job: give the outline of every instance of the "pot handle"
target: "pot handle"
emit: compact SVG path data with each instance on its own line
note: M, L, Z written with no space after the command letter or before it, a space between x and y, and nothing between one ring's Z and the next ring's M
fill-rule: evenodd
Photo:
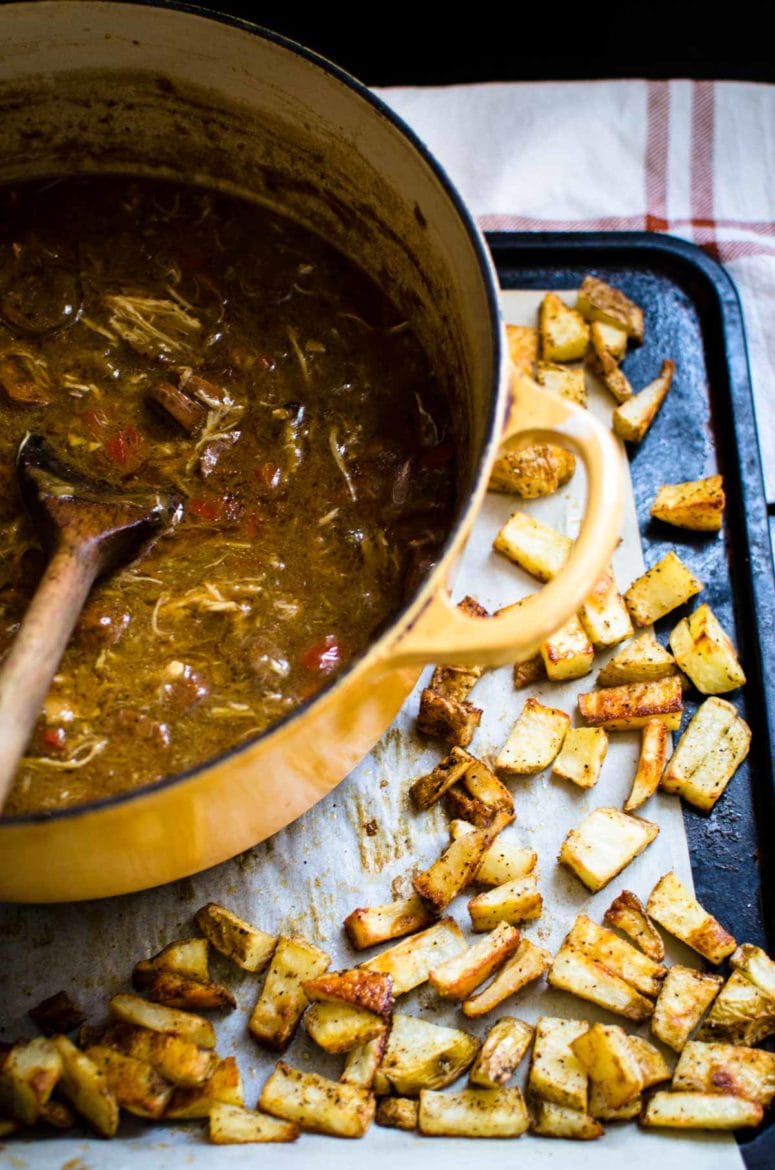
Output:
M389 651L391 661L400 665L453 662L468 665L499 666L524 661L580 607L607 566L618 540L623 501L623 454L610 430L583 408L538 386L533 380L512 371L511 402L502 440L513 450L538 442L559 441L582 457L587 471L587 500L582 528L567 561L555 578L536 593L484 620L463 613L452 601L447 588L436 591L415 622Z

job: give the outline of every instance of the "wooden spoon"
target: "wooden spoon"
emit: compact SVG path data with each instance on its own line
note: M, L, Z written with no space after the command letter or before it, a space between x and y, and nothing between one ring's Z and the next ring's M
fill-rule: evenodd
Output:
M21 443L17 456L17 475L22 499L52 556L0 672L0 807L1 811L52 680L93 583L98 576L136 556L163 528L177 521L182 511L180 500L173 495L158 493L117 493L110 484L84 478L60 462L40 436L28 435Z

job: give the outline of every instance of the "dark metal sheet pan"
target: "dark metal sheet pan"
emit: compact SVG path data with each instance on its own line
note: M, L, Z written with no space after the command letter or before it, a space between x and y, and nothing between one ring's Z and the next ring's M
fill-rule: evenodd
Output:
M678 366L672 389L643 443L630 449L632 476L645 559L651 565L673 546L705 585L703 595L738 645L749 683L730 697L753 729L752 751L709 817L685 805L684 815L697 894L703 904L742 941L755 942L772 952L775 945L775 772L773 754L775 739L775 587L767 505L764 491L742 316L736 289L724 269L691 244L668 236L645 233L492 233L487 236L503 288L575 288L589 272L614 284L645 308L647 327L645 344L629 352L622 366L636 390L656 376L663 358L672 357ZM700 478L718 472L724 476L727 506L722 534L693 534L650 519L649 509L660 484ZM771 1117L769 1126L741 1143L748 1170L775 1167L775 1126ZM656 627L663 640L676 618L671 614ZM687 703L686 722L698 705L691 697Z

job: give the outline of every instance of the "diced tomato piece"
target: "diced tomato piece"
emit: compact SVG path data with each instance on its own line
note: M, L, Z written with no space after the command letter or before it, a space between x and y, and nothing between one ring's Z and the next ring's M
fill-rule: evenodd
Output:
M44 730L41 737L43 743L46 747L54 750L61 751L66 747L67 735L65 729L61 727L51 727Z
M263 525L263 517L258 511L254 510L247 514L243 522L241 531L244 536L249 539L253 539L257 536Z
M242 518L243 506L240 501L229 495L203 495L189 498L187 505L187 509L189 513L202 520L213 523L238 521Z
M132 470L137 467L143 456L145 445L145 438L134 425L130 424L110 436L104 443L104 449L109 458L116 464L124 470Z
M339 667L345 656L344 648L336 635L328 634L310 644L302 654L300 660L302 666L306 671L324 674L329 674Z
M275 491L281 486L282 476L282 471L278 464L270 462L264 462L254 469L253 476L259 486L262 493L269 494Z
M110 424L110 418L104 410L92 408L86 411L83 417L85 425L92 436L96 437L100 437L105 428Z
M424 467L430 470L437 470L449 464L453 458L454 450L453 444L447 441L438 444L423 451L421 457L421 461Z

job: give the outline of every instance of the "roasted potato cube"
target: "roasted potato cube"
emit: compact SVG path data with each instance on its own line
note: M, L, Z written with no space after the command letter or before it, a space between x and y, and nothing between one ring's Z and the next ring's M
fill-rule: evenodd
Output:
M730 964L733 969L739 971L766 995L775 1000L775 963L760 947L750 944L743 944L735 950L730 959Z
M474 686L484 672L484 667L475 665L471 666L451 664L435 666L429 685L430 689L441 695L460 700L466 699ZM489 616L488 611L473 596L467 595L458 603L457 608L466 615L483 619Z
M653 517L674 526L695 531L720 531L726 502L722 475L714 475L700 480L660 486L650 512Z
M639 627L651 625L701 591L704 584L692 574L672 549L654 565L632 583L624 596L634 624Z
M670 731L661 719L653 719L645 723L642 729L641 747L639 760L631 791L623 807L625 812L633 812L652 796L659 786L665 767L672 739Z
M108 1045L150 1065L167 1080L184 1088L196 1087L206 1082L214 1073L218 1065L218 1058L212 1050L200 1047L178 1036L126 1024L120 1024L108 1029L98 1042Z
M430 868L414 877L413 884L416 892L431 906L435 913L441 913L457 894L471 882L490 843L486 831L477 829L452 841Z
M537 444L511 451L507 446L502 449L492 468L488 490L517 495L525 499L540 498L555 492L572 478L576 469L576 456L562 447L549 444Z
M702 694L718 694L725 693L745 684L746 678L738 659L736 649L708 604L703 604L676 625L670 636L670 647L679 666Z
M762 1121L763 1111L761 1106L737 1096L694 1092L678 1092L658 1091L651 1098L641 1119L641 1125L647 1128L664 1127L684 1129L691 1128L722 1130L731 1130L747 1126L756 1126Z
M612 425L615 432L621 439L636 443L640 442L644 437L663 402L671 386L675 370L675 363L668 358L662 364L659 376L642 390L616 407L612 417Z
M734 707L725 700L712 696L704 701L690 721L663 773L660 784L664 791L680 794L686 801L708 813L725 790L734 773L749 753L751 732L746 722L739 717Z
M743 1097L767 1108L775 1097L775 1054L753 1048L719 1043L702 1043L694 1041L685 1045L675 1069L671 1087L675 1091L685 1090L711 1093L720 1092Z
M587 635L595 650L606 649L621 642L632 635L633 629L629 613L622 597L618 590L611 566L599 578L592 592L581 607L578 616Z
M684 966L677 964L670 968L659 993L651 1023L651 1032L663 1043L674 1050L680 1052L719 991L724 981L720 976L706 974Z
M579 312L568 307L557 294L550 292L544 296L539 309L539 330L541 345L541 356L546 361L570 361L584 357L589 343L589 326Z
M641 993L651 998L656 998L666 973L666 968L608 929L597 924L585 914L580 914L575 920L565 940L566 944L600 962L611 972L619 976Z
M540 653L514 666L513 680L515 689L522 689L546 678L546 671L543 659Z
M212 1024L204 1018L191 1013L151 1002L131 994L118 994L109 1001L109 1010L112 1017L130 1025L176 1036L185 1041L203 1048L215 1048L215 1034Z
M671 1078L671 1071L665 1059L657 1048L644 1038L634 1035L628 1035L628 1041L635 1054L640 1066L644 1090Z
M642 904L635 894L628 890L624 890L614 900L605 912L603 921L608 926L616 928L628 936L645 955L656 963L660 963L664 959L665 951L664 944L660 935L649 918Z
M304 939L280 936L261 993L250 1017L249 1030L254 1039L277 1052L283 1050L291 1040L300 1019L309 1002L303 990L303 983L323 973L330 964L330 956Z
M602 888L619 873L655 839L659 831L659 826L646 820L628 815L617 809L602 807L594 810L585 817L578 827L569 831L561 848L558 861L569 869L593 892Z
M601 1104L607 1109L617 1109L639 1095L643 1087L643 1078L639 1062L625 1032L620 1026L596 1023L570 1043L570 1047L586 1072L590 1082L590 1091L594 1090ZM595 1113L594 1107L590 1107L590 1112Z
M69 1129L75 1125L75 1115L64 1103L51 1099L40 1109L40 1121L57 1129Z
M539 343L539 333L537 328L528 326L507 324L506 331L510 360L517 369L528 376L532 376L538 359Z
M236 1000L230 990L221 984L210 982L205 983L171 971L157 968L152 961L140 961L133 970L132 981L136 989L145 991L148 998L156 1002L170 1007L196 1011L219 1009L233 1010L236 1006Z
M530 940L523 938L516 952L504 965L485 989L463 1002L463 1013L470 1018L477 1018L488 1013L510 996L515 995L529 983L541 978L549 968L552 958L550 952L533 944Z
M603 345L611 356L617 361L621 361L626 355L628 343L628 335L626 329L600 320L591 320L590 325L590 338L593 345L596 338L599 344Z
M464 775L470 765L475 762L475 758L456 745L447 756L429 773L418 778L410 787L410 796L415 807L419 810L427 809L434 803L454 784Z
M524 877L487 890L469 900L468 905L473 930L478 932L493 930L500 923L505 922L514 925L540 917L544 901L538 889L535 872Z
M191 938L172 942L146 961L150 966L204 983L210 983L208 947L208 940L204 938Z
M389 1017L395 1004L391 975L357 968L338 972L327 972L303 983L303 990L310 1002L329 1002L358 1007L384 1017Z
M362 965L365 969L392 975L393 981L393 991L396 996L406 993L427 980L431 970L465 949L466 943L462 932L453 918L446 918L427 929L382 952Z
M713 964L719 964L736 949L736 941L711 914L705 910L673 872L669 872L660 879L650 894L647 905L647 912L661 927L696 951Z
M448 960L430 972L429 982L441 996L463 1000L500 966L516 952L520 942L520 932L506 922L500 922L490 934L473 944L460 954Z
M550 581L563 566L570 552L573 543L570 537L562 535L547 525L543 524L522 512L515 512L502 527L495 539L493 547L540 581Z
M157 1120L162 1117L173 1092L173 1085L166 1080L150 1065L104 1045L96 1045L86 1049L86 1055L104 1075L109 1090L114 1096L120 1107L137 1116Z
M586 358L586 365L590 372L595 375L614 398L618 404L622 404L632 397L633 393L631 384L608 349L601 331L601 323L593 323L590 330L591 349Z
M619 290L614 288L596 277L586 276L578 292L577 305L578 312L587 320L591 322L598 321L625 331L627 335L637 343L642 343L644 336L644 321L642 309Z
M566 943L560 949L555 956L547 977L550 986L566 991L635 1022L640 1023L649 1018L653 1011L653 1003L634 989L630 984L607 968L602 962Z
M539 384L562 397L583 406L587 405L587 391L583 368L579 366L568 366L549 361L538 361L536 371L536 379Z
M668 729L675 730L679 727L683 708L683 694L680 680L677 675L653 682L633 683L578 695L578 705L581 716L587 724L602 727L606 730L633 730L643 727L651 720L658 719L664 723Z
M543 659L547 677L552 681L564 681L582 677L590 672L594 658L594 650L578 617L574 615L542 645L540 651Z
M537 1099L532 1102L532 1114L531 1133L539 1136L580 1140L593 1140L603 1135L604 1131L603 1127L595 1118L584 1112L541 1099Z
M514 819L514 799L506 786L481 762L475 761L466 772L459 783L448 791L446 797L448 812L457 814L478 828L487 830L489 839L502 827Z
M585 1069L574 1053L571 1044L589 1029L587 1021L544 1016L538 1019L535 1030L535 1038L528 1080L528 1090L535 1097L554 1104L586 1113L588 1098L588 1078Z
M753 1046L775 1034L775 1001L738 970L734 970L714 1001L708 1015L698 1031L696 1039L700 1041L718 1041Z
M14 1044L0 1061L0 1110L28 1127L35 1124L63 1073L63 1061L54 1039L39 1037L28 1041L21 1041Z
M482 710L467 700L457 698L441 693L429 687L422 690L417 722L417 729L426 735L441 739L450 744L466 747L470 744L481 720Z
M388 1031L386 1027L379 1035L352 1048L347 1055L344 1071L340 1079L346 1083L358 1086L365 1089L371 1089L382 1060L387 1040Z
M534 1033L533 1027L514 1017L501 1017L489 1030L469 1074L470 1084L488 1088L495 1088L505 1085L514 1073L529 1049Z
M417 1017L396 1013L379 1073L399 1096L417 1096L421 1089L438 1089L449 1085L470 1067L480 1047L478 1039L460 1030L437 1025Z
M377 1105L376 1118L377 1124L384 1127L396 1128L408 1131L417 1130L419 1107L419 1100L401 1097L388 1097L380 1100Z
M553 765L553 774L569 780L583 788L591 788L597 783L607 751L608 739L606 731L601 728L571 728L566 734L562 748Z
M75 1047L67 1037L61 1035L53 1038L62 1061L62 1076L59 1082L59 1089L80 1115L85 1118L97 1133L105 1137L113 1137L117 1130L119 1117L119 1106L104 1074L88 1056Z
M535 851L521 847L499 835L485 853L475 876L476 882L489 886L498 886L526 876L533 871L537 862L537 855ZM460 819L453 819L450 824L450 832L453 839L472 831L474 826Z
M309 1036L325 1051L336 1054L349 1052L354 1048L385 1033L386 1023L382 1017L364 1009L339 1003L320 1002L311 1006L304 1017L304 1026Z
M372 1122L375 1110L375 1099L369 1092L356 1086L329 1080L313 1072L302 1072L280 1061L264 1085L259 1101L259 1107L272 1115L293 1123L303 1131L322 1133L340 1137L355 1138L362 1137Z
M598 675L597 682L600 687L612 687L628 683L651 682L666 678L677 673L675 661L671 654L660 645L652 631L648 629L639 634L613 656Z
M200 1119L210 1117L214 1105L244 1106L244 1096L241 1076L234 1057L227 1057L220 1061L209 1079L199 1086L186 1088L179 1087L175 1089L171 1100L164 1113L165 1120L183 1120Z
M210 1112L209 1138L213 1144L237 1144L261 1142L291 1142L298 1138L300 1131L299 1127L295 1122L281 1120L258 1111L249 1110L235 1105L224 1103L215 1103Z
M70 1032L85 1022L86 1016L73 1002L66 991L61 991L41 1002L27 1013L43 1034L49 1037L57 1034Z
M352 946L356 949L360 950L412 933L434 921L434 916L429 907L417 895L388 904L367 908L359 908L351 912L344 922L344 927Z
M217 903L208 903L199 910L195 916L196 923L209 943L218 951L244 970L255 972L262 970L269 962L277 944L277 938L248 923Z
M476 1138L519 1137L529 1128L529 1118L520 1089L515 1088L469 1088L449 1093L424 1090L420 1092L418 1127L421 1132L427 1135Z
M550 765L558 754L570 724L570 716L561 710L545 706L533 698L527 698L522 711L496 761L496 769L512 775L525 775L541 771Z

